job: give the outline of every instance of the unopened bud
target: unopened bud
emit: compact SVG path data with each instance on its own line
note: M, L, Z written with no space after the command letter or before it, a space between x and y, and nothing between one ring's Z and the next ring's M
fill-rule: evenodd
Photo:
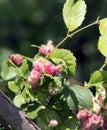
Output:
M29 77L28 78L28 82L33 86L35 86L38 81L39 81L40 77L40 72L33 69L30 73Z
M52 119L49 124L48 126L51 127L56 127L58 125L58 121L54 119Z
M90 111L88 109L84 109L80 111L79 111L77 115L78 120L79 119L83 119L87 117L90 117L91 115Z
M40 49L39 50L40 53L44 55L47 55L53 52L54 48L53 43L50 39L47 44L48 45L41 45Z
M10 56L10 60L16 65L18 65L18 66L22 64L23 60L22 56L19 54L13 54Z

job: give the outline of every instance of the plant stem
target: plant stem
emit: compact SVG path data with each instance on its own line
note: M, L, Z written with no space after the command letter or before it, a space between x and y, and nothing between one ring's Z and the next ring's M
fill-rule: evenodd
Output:
M73 33L69 34L69 37L71 37L78 33L79 32L90 27L94 25L99 24L99 20L96 20L96 21L90 24L85 26L82 28L78 30Z
M60 42L59 42L55 48L56 49L57 48L70 37L69 36L68 33L65 38Z
M99 70L103 71L101 70L105 69L103 68L106 67L107 63L107 58L106 58L103 65L101 66Z
M97 18L97 20L90 24L85 26L74 32L70 34L69 33L68 31L67 34L65 38L60 42L56 45L55 50L57 48L64 42L69 38L70 38L76 34L81 31L94 25L99 24L99 18Z

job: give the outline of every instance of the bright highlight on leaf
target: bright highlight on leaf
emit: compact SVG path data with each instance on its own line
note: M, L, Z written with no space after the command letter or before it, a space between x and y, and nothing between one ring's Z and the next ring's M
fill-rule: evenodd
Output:
M99 29L102 36L107 40L107 18L105 18L101 20L100 21Z
M69 32L73 31L74 30L79 27L82 23L84 19L86 12L86 5L84 1L83 0L79 0L75 3L74 4L74 0L67 0L65 4L64 3L63 14L64 21L66 25L66 27L67 27Z
M107 57L107 39L106 39L102 36L100 36L99 39L98 44L98 48L101 53L106 57Z
M106 57L107 57L107 18L100 20L99 31L100 29L101 36L99 37L98 46L99 51Z

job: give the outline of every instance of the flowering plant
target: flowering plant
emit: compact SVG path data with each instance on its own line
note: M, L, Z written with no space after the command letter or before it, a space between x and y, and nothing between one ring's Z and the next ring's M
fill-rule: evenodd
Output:
M8 89L14 93L13 100L15 105L23 110L29 118L33 119L42 130L55 130L53 129L60 130L95 130L99 129L106 130L107 128L106 124L107 118L107 105L106 101L107 99L106 95L107 79L107 71L104 69L107 65L107 32L107 18L100 20L98 18L92 23L84 27L77 29L81 24L84 20L86 12L86 4L84 0L78 0L75 4L73 0L66 0L63 9L63 16L65 24L68 30L66 37L59 43L55 47L53 41L49 40L47 43L40 46L37 54L32 58L27 57L19 54L12 54L8 61L3 61L1 68L1 80L5 80L8 81ZM98 48L105 58L104 63L101 68L93 72L90 77L89 82L84 82L83 84L78 82L71 82L67 77L75 76L76 66L76 59L73 54L73 53L68 50L59 47L63 42L69 38L71 38L77 33L93 25L98 25L101 36L99 37L98 44ZM91 90L91 88L95 87L95 95Z

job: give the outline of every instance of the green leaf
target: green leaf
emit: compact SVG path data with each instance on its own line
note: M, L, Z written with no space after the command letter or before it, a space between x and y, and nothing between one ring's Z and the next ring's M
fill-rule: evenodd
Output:
M73 111L73 113L76 113L78 108L78 101L74 93L73 94L73 90L72 92L67 86L65 87L64 88L63 92L64 96L64 100L67 102L69 109Z
M55 50L50 56L50 58L54 63L58 64L61 63L63 66L64 71L63 69L63 71L67 72L69 74L74 74L75 72L76 63L76 59L71 52L65 49L59 49Z
M98 87L103 86L107 86L107 71L96 71L91 75L88 85L90 86L94 86Z
M4 60L1 65L1 76L3 80L9 80L15 77L16 76L16 72L15 74L13 67L8 67L8 60Z
M8 87L12 92L17 93L19 90L18 86L16 85L14 81L10 81L9 83L8 81Z
M36 105L36 108L33 107L35 106L31 106L35 109L34 110L32 111L27 112L27 116L31 119L35 119L37 116L39 111L42 111L40 110L45 109L45 106L39 106L38 109Z
M77 118L73 117L70 117L66 120L65 120L61 127L61 130L80 130L80 123Z
M99 29L102 36L107 40L107 18L105 18L101 20L100 21Z
M73 86L69 86L69 89L74 92L76 97L77 97L78 103L79 103L78 106L82 108L86 108L90 109L92 106L92 100L93 96L91 91L87 88L81 87L83 86L75 85L71 85Z
M100 36L99 39L98 44L98 48L101 53L106 57L107 57L107 38L106 38L102 36Z
M73 86L68 86L68 89L67 86L64 88L64 98L66 98L67 103L70 109L75 113L76 113L79 108L86 108L90 109L92 105L92 100L93 96L90 90L81 86L77 85L71 85Z
M37 121L36 121L38 126L42 129L40 130L51 130L53 129L49 128L49 125L48 127L50 120L55 119L58 121L58 124L62 123L61 122L59 115L54 111L50 109L43 109L45 110L41 110L38 114ZM58 128L56 127L55 127L56 129ZM45 117L45 118L44 119L44 117Z
M15 96L14 100L13 100L15 105L20 108L23 103L24 105L25 101L22 95L18 95L16 96Z
M28 65L26 60L23 60L23 63L20 68L22 71L23 76L26 77L28 74Z
M69 32L73 31L74 30L79 27L82 23L84 19L86 12L86 5L84 1L85 0L79 0L75 3L74 4L74 0L66 0L66 4L65 2L63 9L63 14L64 22L65 22L67 29L68 27Z

